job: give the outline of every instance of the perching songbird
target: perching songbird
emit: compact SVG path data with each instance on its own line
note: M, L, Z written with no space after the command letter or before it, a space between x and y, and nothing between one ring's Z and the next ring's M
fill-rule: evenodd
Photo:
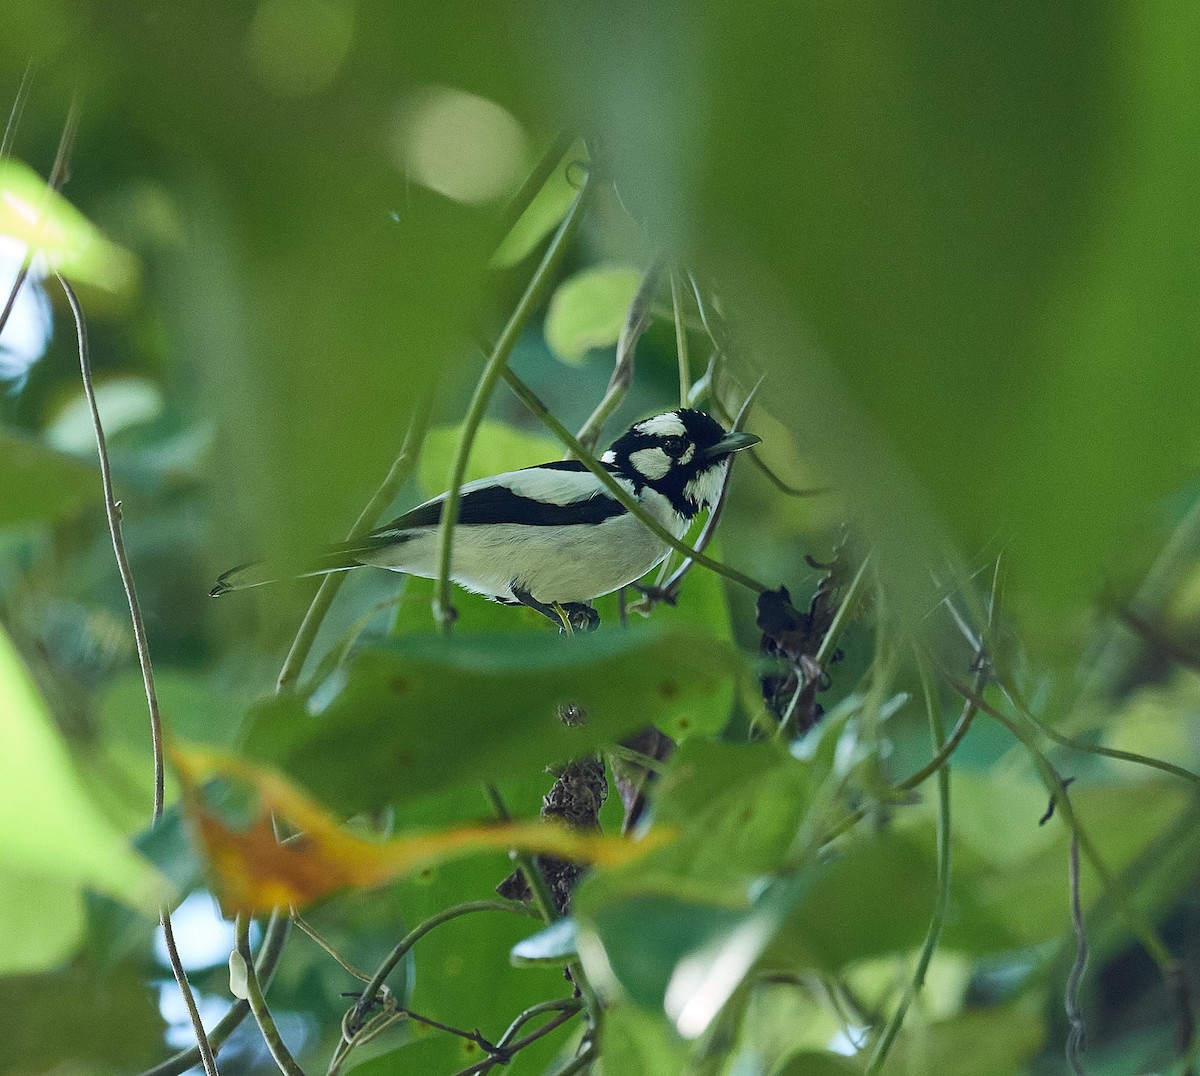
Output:
M577 459L542 464L464 484L452 540L451 579L461 587L504 603L528 605L558 624L593 628L599 621L588 602L634 582L664 560L670 548L625 509ZM681 538L696 515L714 502L723 486L731 454L761 441L747 433L728 433L714 419L695 409L678 409L637 422L604 453L601 462L658 523ZM210 595L262 585L287 576L314 576L371 565L426 578L437 577L438 531L446 495L442 494L354 541L333 547L295 573L264 563L239 566L220 576Z

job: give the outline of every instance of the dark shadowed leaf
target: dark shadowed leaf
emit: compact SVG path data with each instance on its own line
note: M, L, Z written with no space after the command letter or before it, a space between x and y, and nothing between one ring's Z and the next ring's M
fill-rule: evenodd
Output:
M738 656L728 645L696 632L646 630L626 633L603 631L571 638L535 633L511 636L407 636L368 644L308 700L308 710L296 699L273 700L252 712L247 745L250 754L278 765L335 808L351 813L468 783L534 773L549 764L574 757L652 722L667 732L715 730L708 701L727 688L738 670ZM568 703L583 709L586 720L573 727L562 723L557 710Z

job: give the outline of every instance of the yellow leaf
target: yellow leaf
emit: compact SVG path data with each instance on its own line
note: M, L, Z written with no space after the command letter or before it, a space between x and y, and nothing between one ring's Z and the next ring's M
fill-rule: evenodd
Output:
M412 833L384 842L373 842L347 832L316 802L276 772L229 755L192 746L171 750L171 757L181 783L186 811L194 822L213 871L216 892L226 914L261 914L278 907L303 906L343 889L376 887L442 862L481 851L510 849L609 866L622 866L667 839L665 832L636 841L574 831L546 822L482 824L428 833ZM198 785L211 777L228 777L252 789L257 795L256 816L248 828L233 828L206 806ZM283 843L276 840L272 817L301 832Z

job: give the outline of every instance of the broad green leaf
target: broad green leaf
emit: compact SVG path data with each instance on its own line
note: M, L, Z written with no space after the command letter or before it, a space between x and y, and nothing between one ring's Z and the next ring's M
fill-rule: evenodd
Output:
M65 748L39 695L7 635L0 631L0 737L0 857L11 870L40 877L58 879L63 886L93 888L149 912L166 893L166 886L145 861L136 855L83 793ZM30 818L37 818L37 826L28 825Z
M885 1076L915 1076L928 1073L938 1073L947 1076L1005 1076L1019 1071L1042 1044L1046 1031L1044 1015L1036 1002L993 1008L969 1009L950 1019L921 1027L910 1026L901 1033L882 1070Z
M98 474L90 467L13 431L0 430L0 526L43 520L58 519L76 509L90 497L98 500L100 495Z
M152 421L162 413L164 405L162 390L153 382L145 377L108 377L95 384L95 400L106 436L110 441L125 429ZM81 391L58 408L46 430L47 441L60 451L93 457L96 451L94 427L89 402Z
M794 1055L778 1070L775 1076L858 1076L864 1069L852 1060L840 1055L823 1052L810 1051Z
M82 961L45 976L0 976L0 1009L4 1014L4 1071L15 1076L38 1076L49 1073L135 1073L160 1061L165 1054L163 1043L164 1023L158 1007L158 986L147 982L141 968L128 965L116 968L91 966Z
M48 875L38 876L2 869L0 873L0 956L0 976L15 975L41 971L63 965L83 940L87 921L83 894L78 887L63 883L61 878Z
M305 707L292 697L264 703L250 715L247 748L251 755L278 765L330 805L350 813L478 781L536 773L549 764L576 756L653 722L669 734L696 729L711 699L727 689L741 662L732 647L701 633L648 628L634 632L602 631L569 637L531 633L512 636L406 636L368 644L314 693ZM582 707L587 719L573 728L563 723L557 712L565 703Z
M0 160L0 234L11 236L40 254L51 272L59 272L73 281L95 287L119 296L130 296L138 285L139 265L132 254L108 240L62 195L48 189L45 181L23 163L12 159Z
M353 1063L354 1053L346 1070L349 1076L394 1076L398 1073L450 1073L468 1066L482 1057L482 1052L478 1047L448 1035L417 1030L412 1041L357 1064Z
M599 268L586 270L562 283L552 297L546 314L545 331L547 344L558 357L569 363L581 363L590 349L610 347L616 343L643 275L640 270L629 268Z
M777 744L733 745L694 738L681 745L653 790L653 821L675 834L670 844L652 852L637 867L610 878L606 884L625 893L647 892L745 907L750 882L778 870L805 814L811 792L808 767Z
M586 150L582 143L577 142L569 151L493 254L490 265L500 268L512 267L528 256L542 240L546 238L562 219L577 193L577 189L571 182L568 170L574 161L586 161Z
M606 1009L600 1039L601 1073L605 1076L620 1076L624 1074L644 1074L648 1076L664 1076L687 1072L688 1046L677 1035L662 1015L644 1011L630 1004L618 1004Z
M559 442L540 433L531 433L496 420L485 419L480 426L473 441L464 481L468 482L562 458L563 449ZM449 487L455 457L463 430L460 425L431 428L426 436L419 466L419 480L430 496L440 494Z

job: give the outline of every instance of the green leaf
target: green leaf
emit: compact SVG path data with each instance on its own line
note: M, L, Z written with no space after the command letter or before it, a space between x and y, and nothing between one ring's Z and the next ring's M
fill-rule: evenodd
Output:
M734 649L698 632L648 629L628 632L604 631L570 637L536 634L509 636L408 636L367 644L308 699L307 714L299 699L287 698L265 703L251 714L247 746L249 754L280 766L322 800L347 813L369 809L463 784L536 772L548 764L574 757L652 722L668 732L695 726L713 696L727 689L740 664ZM581 726L569 727L558 716L559 707L572 702L587 715Z
M774 1076L857 1076L863 1071L862 1067L847 1057L825 1052L808 1051L793 1055L777 1072Z
M560 964L575 958L577 954L576 947L577 928L573 919L569 916L558 920L542 930L516 943L511 950L512 962L518 966L533 963L549 963Z
M671 1073L687 1072L688 1048L661 1015L643 1011L630 1004L616 1004L605 1010L600 1041L600 1055L603 1060L603 1072L614 1074L643 1074L647 1076L666 1076Z
M540 464L560 458L564 450L559 442L539 433L531 433L496 420L486 419L480 424L473 442L464 481L470 482L497 474ZM426 436L419 465L419 478L423 487L432 495L443 493L449 486L455 457L462 433L462 424L432 428Z
M4 1071L15 1076L32 1076L54 1072L98 1073L137 1072L159 1061L165 1052L163 1045L164 1024L158 1008L158 991L137 967L101 968L78 962L68 968L43 976L7 976L0 979L0 1012L4 1012Z
M166 894L166 886L145 861L137 856L82 792L65 746L58 736L43 703L7 635L0 631L0 713L6 715L0 725L0 857L11 870L59 881L63 886L92 888L150 912ZM37 818L37 826L29 825L30 818Z
M551 298L545 321L546 342L558 357L569 363L582 363L590 349L610 347L616 343L643 275L640 270L629 268L598 268L584 271L562 283Z
M25 874L5 869L0 871L0 970L0 977L47 970L63 964L83 941L87 921L83 895L79 888L65 883L60 878Z
M12 159L0 160L0 235L11 236L41 254L51 272L59 272L72 281L90 285L118 296L130 296L138 286L139 264L132 254L108 240L62 195L48 189L45 181L23 163Z
M912 1073L944 1073L956 1076L1002 1076L1019 1071L1043 1042L1046 1030L1044 1017L1038 1005L1023 1002L1004 1007L985 1009L969 1009L949 1019L902 1032L882 1070L885 1076L907 1076Z
M751 881L777 871L808 807L811 794L809 768L777 744L732 745L694 737L680 746L653 792L654 822L677 834L670 844L647 853L638 863L608 879L607 885L624 893L652 892L676 897L744 906Z
M72 512L90 497L99 499L99 480L95 470L72 458L59 453L13 431L0 430L0 526L43 520L54 520Z

